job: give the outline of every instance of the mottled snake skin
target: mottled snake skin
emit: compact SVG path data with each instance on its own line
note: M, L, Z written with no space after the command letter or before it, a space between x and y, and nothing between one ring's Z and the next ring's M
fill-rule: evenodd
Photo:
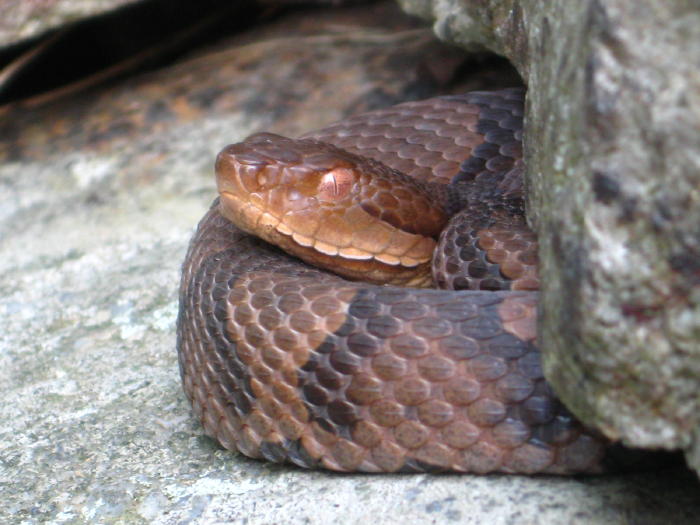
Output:
M585 428L562 405L543 378L536 340L536 242L520 214L522 160L521 145L523 91L513 90L437 98L354 117L306 136L373 159L421 180L482 188L477 198L462 196L454 206L468 206L443 233L440 254L434 261L435 281L456 291L404 288L351 282L312 267L237 229L219 213L217 200L201 221L184 262L178 324L178 354L184 389L207 434L227 448L254 458L343 471L392 472L447 471L568 474L600 471L607 444L595 431Z

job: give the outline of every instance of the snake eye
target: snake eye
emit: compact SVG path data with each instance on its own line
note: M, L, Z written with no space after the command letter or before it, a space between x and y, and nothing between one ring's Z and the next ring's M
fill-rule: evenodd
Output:
M341 200L349 194L353 187L355 180L355 174L353 170L346 168L339 167L333 169L322 175L317 190L317 198L322 201L337 201Z

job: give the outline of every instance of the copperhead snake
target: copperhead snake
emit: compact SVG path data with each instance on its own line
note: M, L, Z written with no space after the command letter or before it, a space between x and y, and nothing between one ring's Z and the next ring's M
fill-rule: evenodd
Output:
M536 239L525 223L522 208L522 121L524 93L520 88L433 98L355 116L294 140L263 132L226 148L218 155L216 167L220 196L202 219L191 242L183 268L177 329L179 361L184 390L206 432L223 446L254 458L341 471L392 472L441 471L569 474L601 471L608 442L596 431L585 427L568 412L543 378L536 342L537 268ZM421 288L433 282L449 290ZM310 266L317 263L345 277ZM295 253L292 257L269 242Z

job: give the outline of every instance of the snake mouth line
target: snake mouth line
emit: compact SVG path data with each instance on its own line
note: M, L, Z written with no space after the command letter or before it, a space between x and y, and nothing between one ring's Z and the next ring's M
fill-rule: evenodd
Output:
M375 253L353 246L339 247L293 230L280 218L250 201L245 201L234 193L226 190L220 190L223 215L249 233L262 237L269 242L276 243L275 234L282 235L291 240L301 249L310 249L327 256L356 261L369 261L373 260L389 266L409 268L415 268L430 261L430 259L420 259L408 256L397 256L385 253ZM415 244L425 241L425 237L418 235L411 235L415 240Z
M247 232L264 238L270 242L275 242L275 232L291 240L301 248L312 249L321 254L328 256L357 261L368 261L373 260L390 266L410 268L414 268L426 263L430 259L422 260L406 256L400 257L383 253L374 253L352 246L342 248L300 233L293 230L279 218L252 202L243 200L233 192L221 190L222 214ZM422 237L415 235L417 242L422 241Z

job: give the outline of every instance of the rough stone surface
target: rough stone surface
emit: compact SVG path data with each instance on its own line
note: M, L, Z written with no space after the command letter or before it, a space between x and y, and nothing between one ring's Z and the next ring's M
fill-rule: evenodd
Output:
M402 0L406 10L433 19L438 37L463 44L476 43L508 56L527 81L529 90L526 140L530 217L540 236L543 283L540 331L547 375L569 407L583 419L603 429L609 436L640 447L683 448L696 469L700 468L700 208L700 6L694 1L640 0L536 2L532 0L486 1Z

